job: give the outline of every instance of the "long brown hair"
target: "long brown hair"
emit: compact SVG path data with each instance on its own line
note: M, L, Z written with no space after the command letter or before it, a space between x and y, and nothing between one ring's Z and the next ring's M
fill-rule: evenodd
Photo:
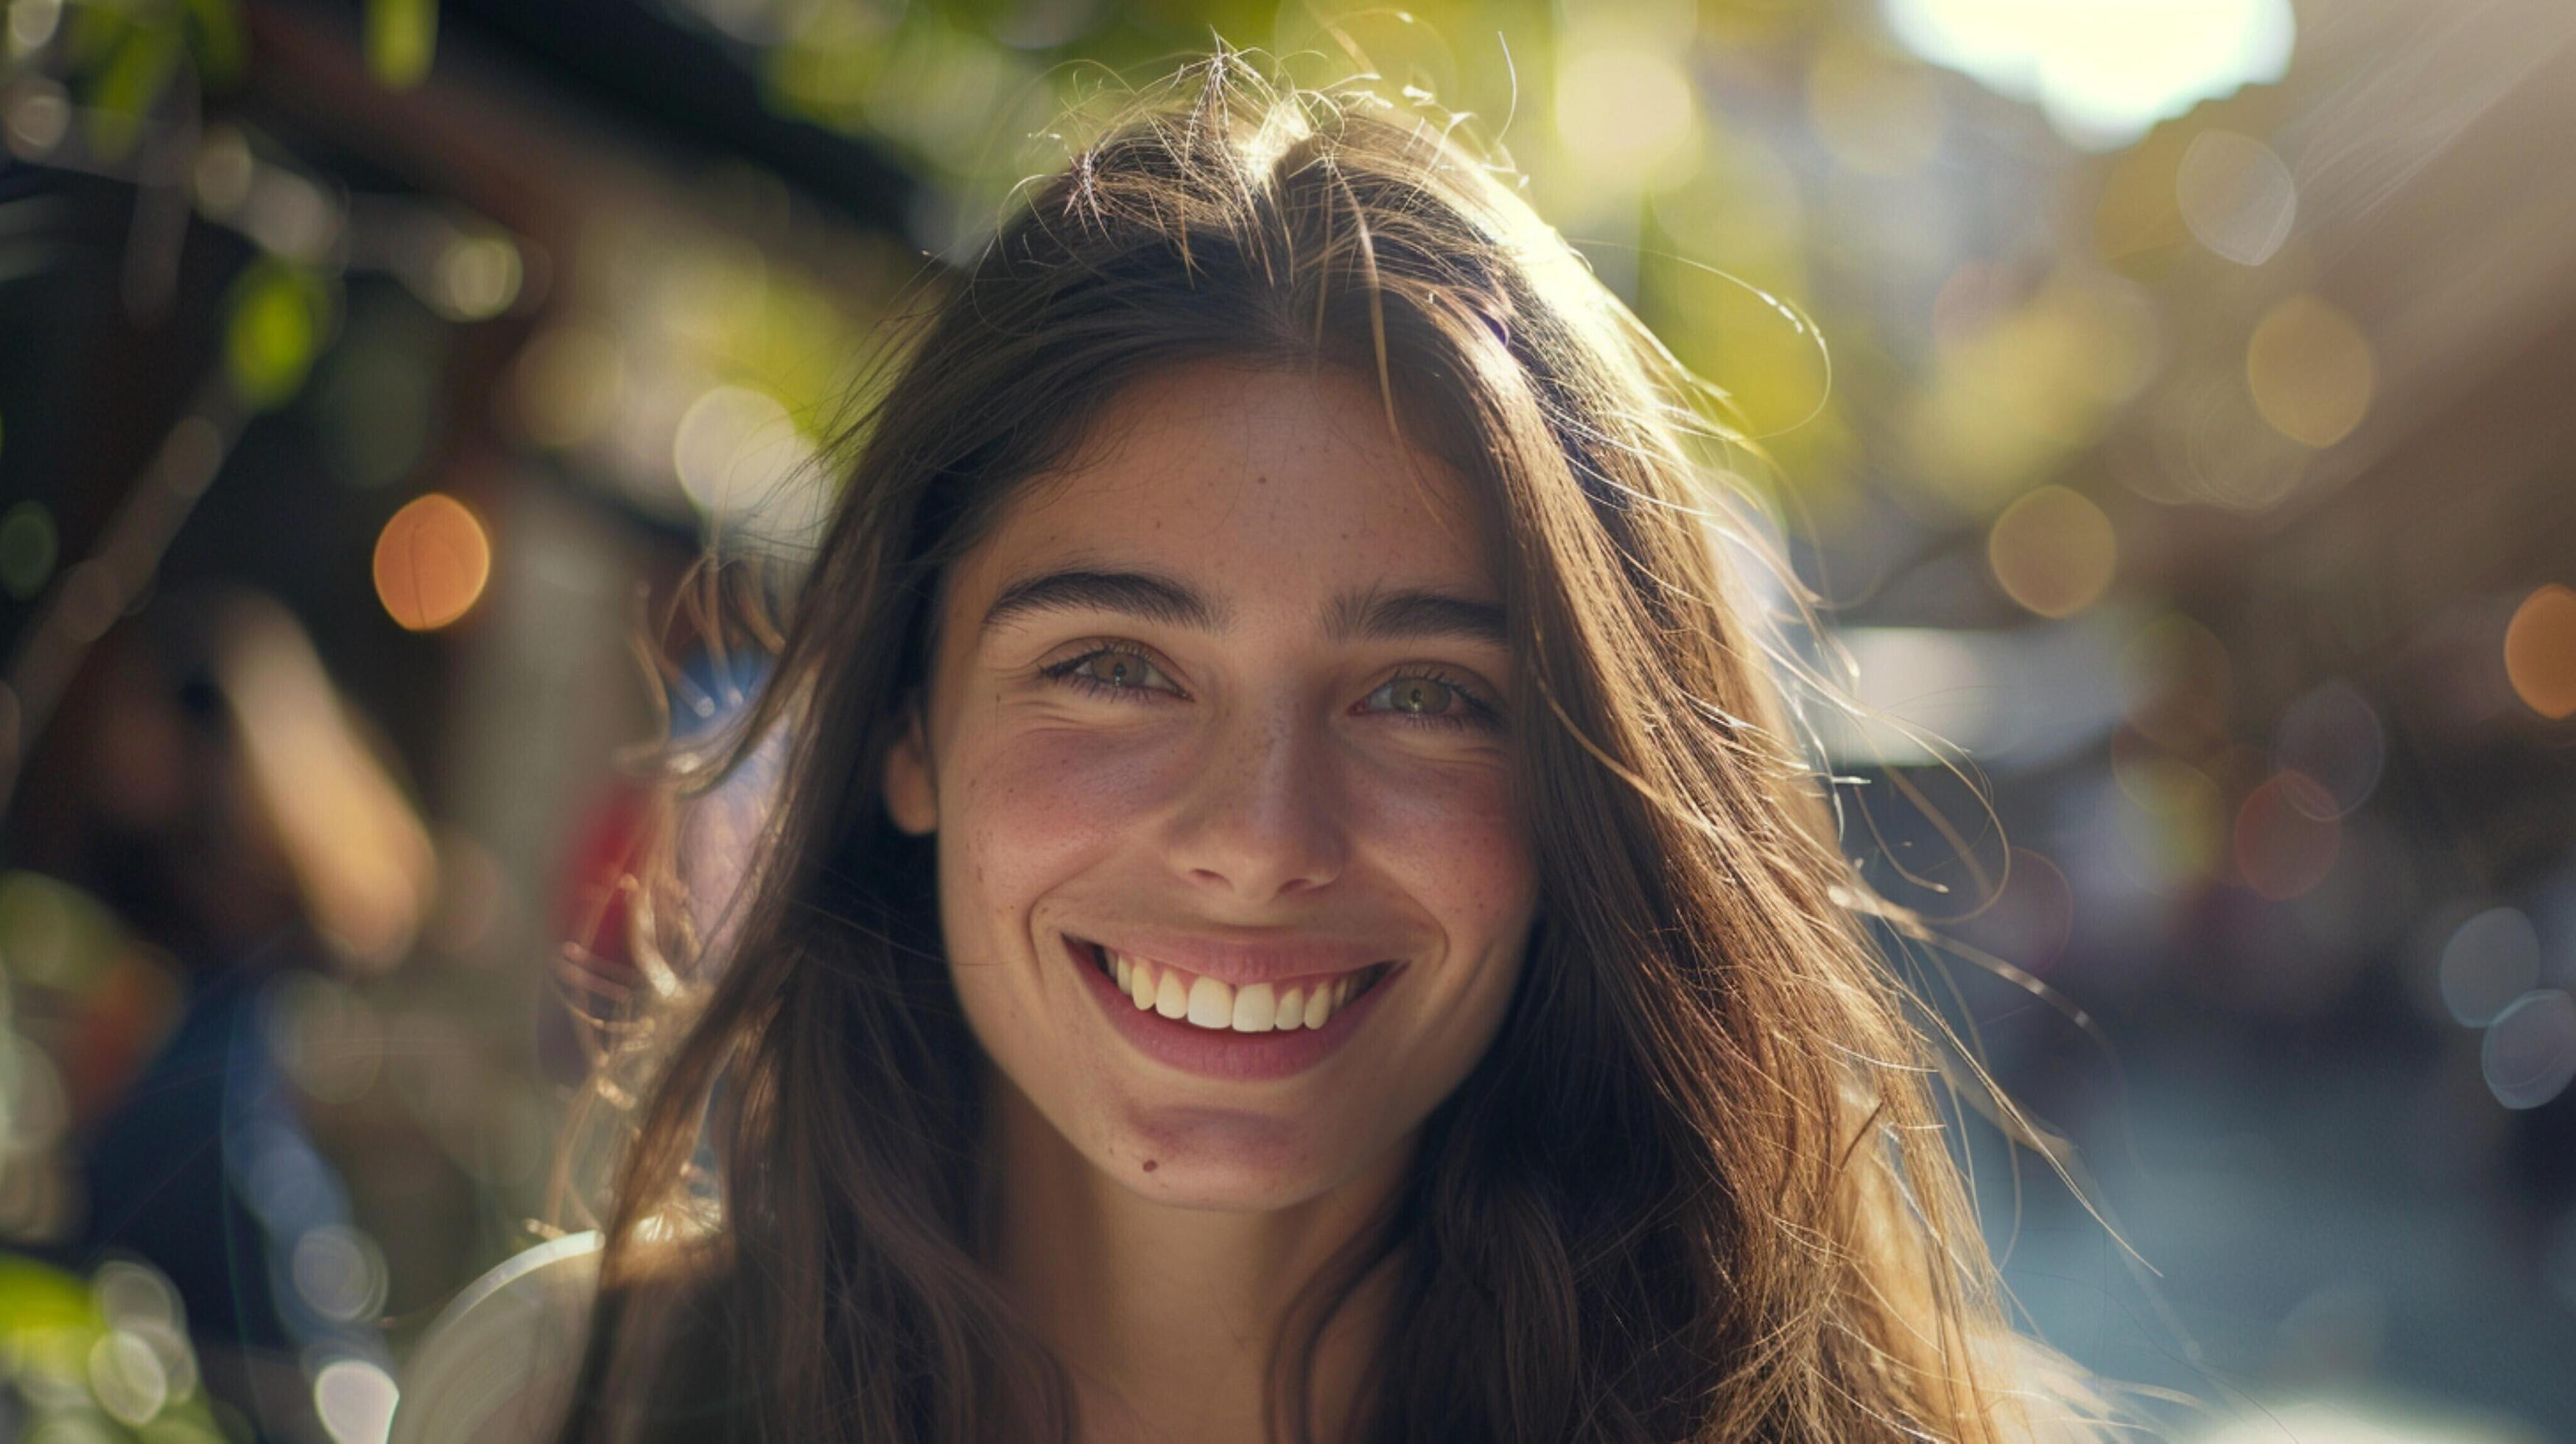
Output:
M1223 50L1187 68L1026 195L976 262L940 296L853 440L845 492L798 593L770 684L740 736L788 735L783 781L745 912L720 970L671 966L671 989L601 1085L637 1088L636 1120L614 1183L594 1340L564 1439L1072 1440L1074 1390L992 1273L978 1060L938 947L931 851L887 820L877 784L901 698L925 682L942 571L984 538L1019 483L1062 463L1112 396L1150 371L1202 361L1352 369L1379 385L1388 420L1466 477L1497 539L1516 664L1510 716L1543 889L1527 967L1491 1052L1426 1122L1416 1165L1389 1212L1302 1295L1269 1371L1286 1435L1312 1436L1306 1388L1326 1320L1375 1271L1392 1279L1392 1320L1362 1389L1357 1437L1382 1441L2021 1438L2071 1416L2024 1365L2047 1356L2015 1339L1934 1105L1932 1050L1855 911L1866 894L1837 844L1821 781L1793 739L1750 605L1718 544L1722 519L1695 385L1457 129L1354 91L1302 90Z

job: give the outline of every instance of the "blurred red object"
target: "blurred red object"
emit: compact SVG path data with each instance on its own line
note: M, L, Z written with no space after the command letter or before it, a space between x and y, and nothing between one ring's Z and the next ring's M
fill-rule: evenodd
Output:
M540 1054L548 1075L561 1082L576 1083L587 1075L599 1041L597 1031L615 1016L636 985L638 972L631 941L632 899L653 826L650 790L628 779L614 778L576 819L556 888L553 927L559 946L555 978L564 1007L545 1010L541 1020Z

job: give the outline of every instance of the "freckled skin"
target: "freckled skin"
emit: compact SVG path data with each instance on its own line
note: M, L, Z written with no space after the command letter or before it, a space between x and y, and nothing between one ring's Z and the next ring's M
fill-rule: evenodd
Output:
M1498 602L1501 588L1467 521L1465 481L1389 436L1373 383L1340 376L1193 367L1135 386L1115 403L1114 445L1018 496L993 536L951 570L924 728L887 758L888 812L909 832L935 832L943 932L967 1022L1002 1075L1096 1171L1157 1201L1199 1208L1275 1210L1383 1168L1488 1046L1517 979L1537 897L1527 829L1511 800L1509 730L1437 730L1410 719L1378 689L1426 666L1502 704L1511 661L1500 648L1458 639L1328 642L1318 620L1325 601L1351 588L1427 587ZM1121 928L1304 930L1361 938L1407 964L1344 1048L1296 1078L1252 1083L1198 1079L1141 1056L1107 1023L1058 936L1117 936ZM1232 610L1231 629L1216 634L1105 612L1046 612L980 636L985 608L1011 581L1077 562L1169 574ZM1039 673L1107 642L1143 648L1092 663L1095 679L1123 660L1140 691L1100 697Z

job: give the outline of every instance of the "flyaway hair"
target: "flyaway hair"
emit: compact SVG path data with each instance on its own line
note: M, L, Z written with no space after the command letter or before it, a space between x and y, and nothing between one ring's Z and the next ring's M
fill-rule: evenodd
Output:
M1055 173L1028 185L980 258L929 301L841 456L843 494L785 621L773 679L739 736L786 738L780 797L720 968L690 954L685 902L649 876L634 910L659 977L600 1073L603 1098L632 1105L608 1212L601 1312L564 1444L640 1440L1072 1441L1075 1390L996 1280L976 1053L940 955L930 845L891 826L877 784L903 699L924 685L943 578L1019 492L1098 440L1091 425L1123 387L1170 367L1342 368L1377 385L1388 422L1466 478L1502 582L1515 662L1512 749L1542 879L1532 950L1493 1048L1425 1124L1415 1169L1387 1212L1308 1288L1270 1365L1276 1441L1316 1444L1309 1383L1325 1322L1368 1279L1392 1285L1392 1324L1362 1390L1357 1437L1368 1441L1999 1440L2109 1433L2071 1369L2013 1333L1936 1106L1937 1054L1854 904L1868 895L1839 846L1824 781L1795 743L1755 610L1729 560L1701 390L1457 127L1348 91L1298 89L1224 49L1142 97Z

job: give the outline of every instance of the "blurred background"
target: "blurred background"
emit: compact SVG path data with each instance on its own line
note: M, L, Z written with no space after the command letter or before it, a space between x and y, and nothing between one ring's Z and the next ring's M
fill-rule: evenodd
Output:
M0 1438L381 1440L406 1350L467 1280L565 1226L545 1187L566 1100L588 1066L578 1014L631 986L616 880L646 829L624 749L720 721L759 680L684 577L706 550L792 567L834 481L813 463L883 316L925 272L972 254L1013 183L1062 160L1053 118L1222 35L1318 81L1366 68L1500 134L1536 202L1685 360L1726 390L1773 462L1749 477L1880 715L1814 718L1868 876L1957 941L1898 959L2069 1152L2116 1237L2034 1158L1963 1118L1986 1224L2030 1327L2095 1370L2177 1394L2176 1438L2327 1441L2576 1439L2576 332L2576 7L2553 0L1429 0L1404 10L1285 0L0 0L0 1399ZM718 814L693 829L713 889L728 855ZM639 637L680 657L647 686Z

